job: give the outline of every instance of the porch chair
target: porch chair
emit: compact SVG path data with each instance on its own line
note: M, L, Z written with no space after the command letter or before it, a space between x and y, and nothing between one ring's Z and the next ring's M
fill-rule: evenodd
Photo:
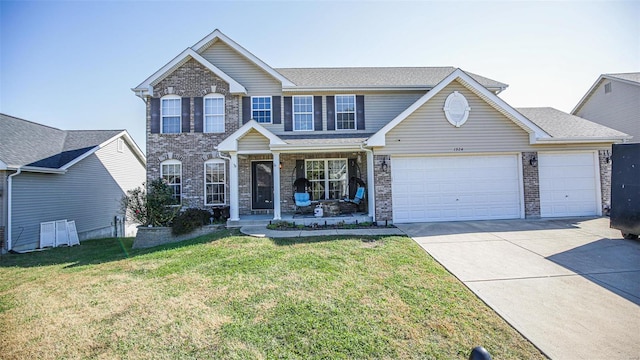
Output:
M310 195L308 191L311 185L311 183L308 179L304 178L299 178L294 181L293 187L294 185L294 199L296 208L296 212L302 212L302 208L311 206L311 202Z
M353 187L351 186L356 186L356 191L354 195L353 199L351 199L347 197L345 201L353 203L357 205L361 203L365 196L365 191L366 189L364 181L360 179L355 177L351 177L349 181L349 185L351 189Z

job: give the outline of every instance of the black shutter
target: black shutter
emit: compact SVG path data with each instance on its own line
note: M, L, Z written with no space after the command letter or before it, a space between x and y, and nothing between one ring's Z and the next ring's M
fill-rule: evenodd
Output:
M203 97L194 97L194 132L199 133L203 132Z
M365 118L364 99L364 95L357 95L356 98L356 109L357 115L356 113L357 129L360 130L364 130L365 128Z
M314 105L314 130L317 131L321 131L323 130L322 119L322 96L315 96L313 97Z
M281 96L273 96L272 99L272 123L275 124L281 124Z
M335 116L334 112L335 112L334 96L328 96L326 97L327 111L326 109L327 115L327 130L335 130Z
M357 189L357 185L358 187L357 182L349 180L353 177L359 177L357 163L357 159L355 158L352 158L348 159L348 174L349 182L348 184L349 198L354 200Z
M246 124L252 117L251 106L251 98L249 97L243 97L242 100L242 110L243 114L242 119L242 124Z
M187 97L183 97L185 98L182 98L182 131L180 132L186 133L190 132L190 102L191 98Z
M305 178L305 164L304 160L296 160L296 179L301 178Z
M292 97L284 97L284 130L287 131L291 131L293 130L292 117Z
M160 98L151 98L150 109L151 116L150 131L152 133L160 133Z

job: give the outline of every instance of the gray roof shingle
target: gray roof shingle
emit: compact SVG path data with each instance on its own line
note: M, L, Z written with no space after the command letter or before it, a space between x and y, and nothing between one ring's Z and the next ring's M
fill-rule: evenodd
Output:
M516 110L526 117L554 138L570 139L571 138L619 138L630 137L627 134L590 121L580 117L572 115L550 107L515 108Z
M32 166L56 169L61 167L121 132L124 130L80 130L66 131L36 123L8 115L0 113L0 160L10 166Z
M608 74L604 74L604 76L620 79L637 83L640 85L640 72L636 72L634 73L626 73Z
M274 69L300 87L321 88L398 87L433 87L457 69L452 67L344 67L342 68L280 68ZM509 85L471 73L467 73L486 88L505 88Z

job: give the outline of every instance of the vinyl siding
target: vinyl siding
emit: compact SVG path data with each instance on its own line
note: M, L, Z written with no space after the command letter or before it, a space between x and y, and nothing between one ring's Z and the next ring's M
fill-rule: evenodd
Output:
M117 149L118 138L105 146L96 152L96 155L108 170L112 177L124 192L138 187L142 187L146 177L146 171L144 163L136 156L127 142L123 140L123 152L118 152Z
M612 80L604 79L575 115L623 132L633 136L631 142L640 143L640 86L636 86ZM606 94L603 87L611 81L611 92Z
M269 150L269 140L257 131L253 130L238 140L238 151L252 151Z
M104 166L112 166L117 157L131 158L125 153L111 154L108 146L86 158L69 168L66 174L53 174L23 173L13 178L13 217L12 238L14 250L24 250L36 248L39 243L39 222L65 219L75 220L78 233L81 240L96 234L112 234L114 216L121 215L120 200L125 193L122 186L131 186L135 183L140 184L144 178L144 169L139 161L131 162L123 161L114 169L108 169ZM124 172L132 173L126 176Z
M279 81L227 45L221 41L217 41L204 51L201 55L210 62L244 86L247 90L249 96L272 95L281 95L281 90L282 86Z

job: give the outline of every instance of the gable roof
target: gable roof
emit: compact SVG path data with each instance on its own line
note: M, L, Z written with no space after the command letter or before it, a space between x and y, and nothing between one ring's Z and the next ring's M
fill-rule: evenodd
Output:
M530 108L517 108L518 111L540 127L552 137L552 139L541 140L541 142L548 141L567 141L586 140L590 141L605 140L622 140L629 139L632 137L621 132L593 122L577 116L572 115L550 107L532 107Z
M76 130L66 131L0 113L0 166L0 170L21 168L25 171L56 172L64 171L78 162L119 137L124 137L140 160L145 163L145 156L125 130Z
M265 128L256 121L252 119L246 123L236 131L217 145L216 150L223 152L234 152L238 151L238 140L239 140L253 130L257 131L259 133L269 140L270 145L281 144L286 144L280 138Z
M189 60L189 59L193 59L202 65L229 84L229 91L233 94L246 94L247 92L244 86L239 83L231 77L205 59L191 48L187 48L181 53L164 66L149 77L136 87L132 89L136 94L138 96L143 97L147 95L153 95L153 85L160 81L166 77Z
M602 81L607 80L619 81L631 85L640 86L640 72L635 72L631 73L622 73L602 74L594 83L581 99L570 113L575 115L591 96L596 89L598 88Z
M277 68L276 70L291 80L296 85L288 90L315 89L378 89L401 88L431 89L457 69L453 67L342 67L338 68ZM506 84L474 74L467 73L483 86L495 92L499 92L507 88Z
M489 104L530 134L530 143L535 143L537 139L550 137L545 131L518 112L496 95L484 87L469 75L460 69L457 69L438 84L392 120L367 140L367 146L385 146L386 140L386 134L403 121L452 82L456 80L480 97Z

